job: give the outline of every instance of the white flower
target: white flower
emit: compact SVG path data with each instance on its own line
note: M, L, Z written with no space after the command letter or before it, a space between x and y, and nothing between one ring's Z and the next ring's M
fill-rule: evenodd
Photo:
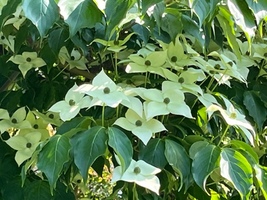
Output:
M22 9L22 7L20 4L17 8L15 13L13 13L12 17L8 19L5 23L5 25L12 24L13 24L14 28L15 27L18 31L21 25L26 19L26 18Z
M166 129L163 124L159 121L155 119L151 119L147 120L143 113L142 117L137 114L137 113L130 109L128 109L125 115L126 118L122 117L116 120L114 124L118 125L126 130L130 131L135 135L146 145L154 133L160 132L166 130Z
M81 55L81 54L78 50L74 49L73 49L69 55L67 48L64 45L60 50L59 54L59 58L61 63L64 64L67 62L70 69L75 68L77 68L81 70L86 70L87 68L85 64L87 62L85 57Z
M144 92L143 92L142 96L145 98L144 107L145 114L147 118L148 119L152 118L155 116L162 115L166 115L170 113L177 115L181 115L190 118L192 118L191 111L189 107L185 102L184 100L185 100L184 94L179 88L175 87L174 88L172 84L169 85L170 81L165 81L162 85L162 91L155 89L150 89Z
M240 128L244 133L248 139L252 146L253 145L254 145L255 132L254 129L250 123L245 119L245 115L241 114L237 109L235 109L231 102L227 99L223 97L221 97L225 103L226 109L222 108L222 107L215 104L212 105L207 108L207 109L209 116L211 116L213 112L218 111L220 112L223 118L228 125L232 126L236 126Z
M2 44L5 48L9 48L13 53L14 51L14 42L15 36L9 35L6 37L1 31L0 33L0 44Z
M112 181L113 182L119 181L120 180L128 182L133 182L140 186L148 189L154 192L159 195L160 183L160 182L156 174L160 172L161 170L147 163L142 160L137 160L139 161L132 160L130 165L124 173L122 173L122 167L120 166L116 167L113 172Z
M15 111L11 117L10 118L8 114L5 110L1 109L0 110L0 114L4 114L0 117L0 119L3 119L0 122L0 132L2 133L6 131L11 128L23 129L26 128L31 128L31 124L26 119L25 121L26 116L26 112L25 107L21 107Z
M7 144L14 149L17 150L15 157L15 159L18 165L20 165L26 160L30 158L38 145L41 138L41 133L39 132L31 132L24 135L17 135L13 137L12 137L6 141Z
M17 55L10 58L9 60L16 64L20 65L18 66L23 75L24 77L28 71L32 68L36 68L41 67L45 65L47 65L46 64L42 58L37 57L37 53L35 52L23 52L22 55Z
M93 78L92 84L84 84L78 87L75 91L79 92L84 93L92 97L93 97L92 104L93 105L104 105L115 108L116 107L123 101L129 101L127 97L123 92L121 87L117 86L105 73L103 69L102 70L94 79Z
M82 94L78 92L74 91L79 87L75 84L67 93L65 97L65 100L60 101L53 105L49 110L50 111L55 112L59 112L60 114L60 118L64 121L70 120L76 116L79 113L80 109L87 107L90 107L91 103L91 101L90 97L86 96L84 98L84 94Z

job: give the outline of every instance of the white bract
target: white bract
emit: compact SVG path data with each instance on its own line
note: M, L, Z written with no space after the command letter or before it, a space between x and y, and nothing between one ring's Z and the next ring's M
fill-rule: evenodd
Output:
M123 92L121 87L116 85L105 73L103 69L97 76L93 79L92 84L84 84L78 87L75 91L82 93L84 93L92 97L92 106L95 105L99 105L103 106L103 105L115 108L116 107L123 101L129 101L127 97Z
M233 126L239 127L243 132L244 133L251 144L252 145L254 145L255 133L254 129L250 123L245 119L245 115L241 114L238 110L234 108L233 104L227 99L223 97L221 97L225 103L226 109L218 105L214 104L208 107L207 110L210 118L213 113L213 112L218 111L220 112L223 118L228 125Z
M144 114L141 116L132 110L128 109L125 115L125 119L124 117L122 117L116 120L114 124L118 125L126 130L130 131L135 135L146 145L154 133L160 132L166 130L166 129L163 124L159 121L155 119L151 119L147 120L144 115Z
M9 60L16 64L20 65L18 66L23 75L24 77L28 71L33 68L38 68L43 66L46 65L46 64L42 58L37 57L37 53L35 52L23 52L22 55L16 55L10 58Z
M10 118L8 114L5 110L1 109L0 110L0 114L4 114L0 117L0 119L3 119L0 122L0 132L2 133L6 131L11 128L22 129L27 128L31 128L31 124L26 119L25 121L26 116L26 112L25 107L21 107L15 111L11 117Z
M120 180L128 182L133 182L140 186L148 189L154 192L159 195L160 183L160 182L156 174L158 174L161 170L147 163L142 160L137 160L139 161L132 160L130 165L123 174L121 166L116 167L113 171L112 179L112 183Z
M14 28L15 27L18 31L21 25L26 19L26 17L25 16L21 5L20 4L17 8L15 13L13 13L12 17L8 19L5 23L5 25L12 24L13 24Z
M169 81L165 81L162 85L162 91L155 89L151 89L143 90L142 95L145 100L144 104L144 108L146 119L150 119L156 116L163 115L171 114L180 115L190 118L192 118L191 112L189 106L185 103L185 99L184 94L175 83Z
M70 120L76 116L79 113L80 109L87 107L90 107L91 103L91 101L90 97L86 96L83 94L76 91L75 90L79 87L75 84L67 93L65 97L65 100L60 101L53 105L49 110L50 111L55 112L59 112L60 114L60 118L64 121Z
M81 70L86 70L87 68L85 64L87 62L85 57L81 55L81 54L78 50L74 49L72 50L70 54L65 46L63 46L60 50L59 55L59 59L62 64L69 63L66 65L70 68L68 69L77 68Z
M39 132L31 132L24 135L20 135L20 134L10 138L6 142L10 147L16 150L17 150L15 157L15 159L18 165L20 165L26 160L30 158L37 147L41 138L41 133Z

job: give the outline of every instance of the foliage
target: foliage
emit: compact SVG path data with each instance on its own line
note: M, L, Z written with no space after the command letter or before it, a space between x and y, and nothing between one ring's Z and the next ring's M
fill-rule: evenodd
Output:
M207 1L195 0L150 0L146 1L134 0L67 0L0 0L0 19L1 30L0 35L1 52L0 61L0 199L262 199L267 198L267 95L266 90L267 58L267 3L261 1L211 0Z

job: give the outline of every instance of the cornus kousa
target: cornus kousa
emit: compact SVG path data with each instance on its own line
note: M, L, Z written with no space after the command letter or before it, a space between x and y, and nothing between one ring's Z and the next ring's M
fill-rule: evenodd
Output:
M70 68L68 69L77 68L81 70L86 70L87 68L85 63L87 62L85 57L81 55L81 53L76 49L74 49L69 53L66 47L62 47L59 53L59 59L62 64L66 64L67 62L67 66Z
M166 130L163 124L159 121L155 119L151 119L147 120L144 115L144 114L141 116L137 114L137 113L130 109L128 109L125 115L125 119L124 117L122 117L116 120L114 124L118 125L126 130L130 131L136 136L146 145L154 133L160 132Z
M145 116L149 119L153 118L155 116L171 114L180 115L190 118L192 118L191 112L189 107L185 102L185 100L184 93L176 87L174 86L176 85L168 84L173 82L165 81L162 85L162 91L155 89L143 89L142 92L142 96L146 101L144 102L144 106Z
M10 58L9 60L16 64L18 64L18 67L22 73L24 77L29 70L33 68L38 68L43 66L46 65L46 64L42 58L37 57L37 53L35 52L23 52L22 55L17 55Z
M31 125L29 121L25 120L26 116L26 112L25 107L21 107L14 112L10 118L9 115L6 111L2 109L0 110L0 114L4 114L0 117L0 119L3 119L0 122L0 132L3 133L3 132L9 130L7 129L13 128L20 129L31 128Z
M35 150L39 144L41 137L41 133L39 132L31 132L24 135L25 134L20 134L10 138L6 142L10 147L16 150L17 150L15 157L15 159L18 165L20 165L26 160L30 158Z
M92 97L92 106L94 105L98 105L107 106L115 108L116 107L123 101L130 101L127 97L123 92L121 87L116 85L105 73L103 69L102 69L100 73L93 79L92 84L84 84L78 87L75 91L86 94Z
M76 89L79 87L75 84L67 93L65 97L65 100L60 101L53 105L48 111L57 112L60 114L60 118L64 121L70 120L76 116L79 113L80 109L87 107L90 107L91 103L91 98L87 96L83 96L85 95L76 91Z
M142 160L137 160L139 161L132 160L130 165L123 174L122 168L121 166L117 166L114 170L112 176L112 182L116 182L120 180L129 182L133 182L140 186L148 189L156 193L157 194L159 194L160 184L158 177L155 175L162 171L161 170L149 164Z

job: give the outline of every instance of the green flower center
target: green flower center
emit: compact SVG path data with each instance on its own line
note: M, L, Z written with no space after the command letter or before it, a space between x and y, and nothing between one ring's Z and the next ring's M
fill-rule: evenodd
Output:
M166 98L165 97L163 101L165 104L169 104L170 103L170 99L167 97Z
M78 184L79 184L83 181L81 179L77 179L76 182Z
M146 60L145 63L146 66L151 66L151 62L148 60Z
M233 112L230 114L230 118L235 119L236 119L237 115L235 112Z
M47 116L51 119L55 118L54 117L54 114L50 114Z
M33 128L36 129L40 128L39 127L38 124L34 124Z
M1 36L1 40L4 40L5 38L5 36Z
M17 119L14 118L10 121L15 124L17 123Z
M233 62L228 62L228 64L232 67L233 66Z
M135 125L139 127L142 126L142 121L138 120L135 122Z
M22 19L22 17L23 16L19 15L19 19Z
M138 174L142 171L141 170L139 167L135 167L134 169L134 173L137 174Z
M213 67L217 70L221 69L220 68L220 65L218 64L217 64Z
M26 148L31 148L32 146L32 145L29 141L26 145Z
M181 76L178 80L179 83L184 83L184 78L182 77Z
M29 57L27 57L26 60L27 62L31 62L32 59Z
M113 44L115 45L119 45L119 41L118 40L114 40Z
M105 87L103 90L104 94L109 94L110 92L110 88L109 87Z
M177 61L177 57L176 56L172 56L171 58L171 62L176 62Z
M69 104L70 106L74 106L75 105L75 101L71 99L70 101L69 99Z
M75 60L75 57L73 56L70 57L71 60Z

